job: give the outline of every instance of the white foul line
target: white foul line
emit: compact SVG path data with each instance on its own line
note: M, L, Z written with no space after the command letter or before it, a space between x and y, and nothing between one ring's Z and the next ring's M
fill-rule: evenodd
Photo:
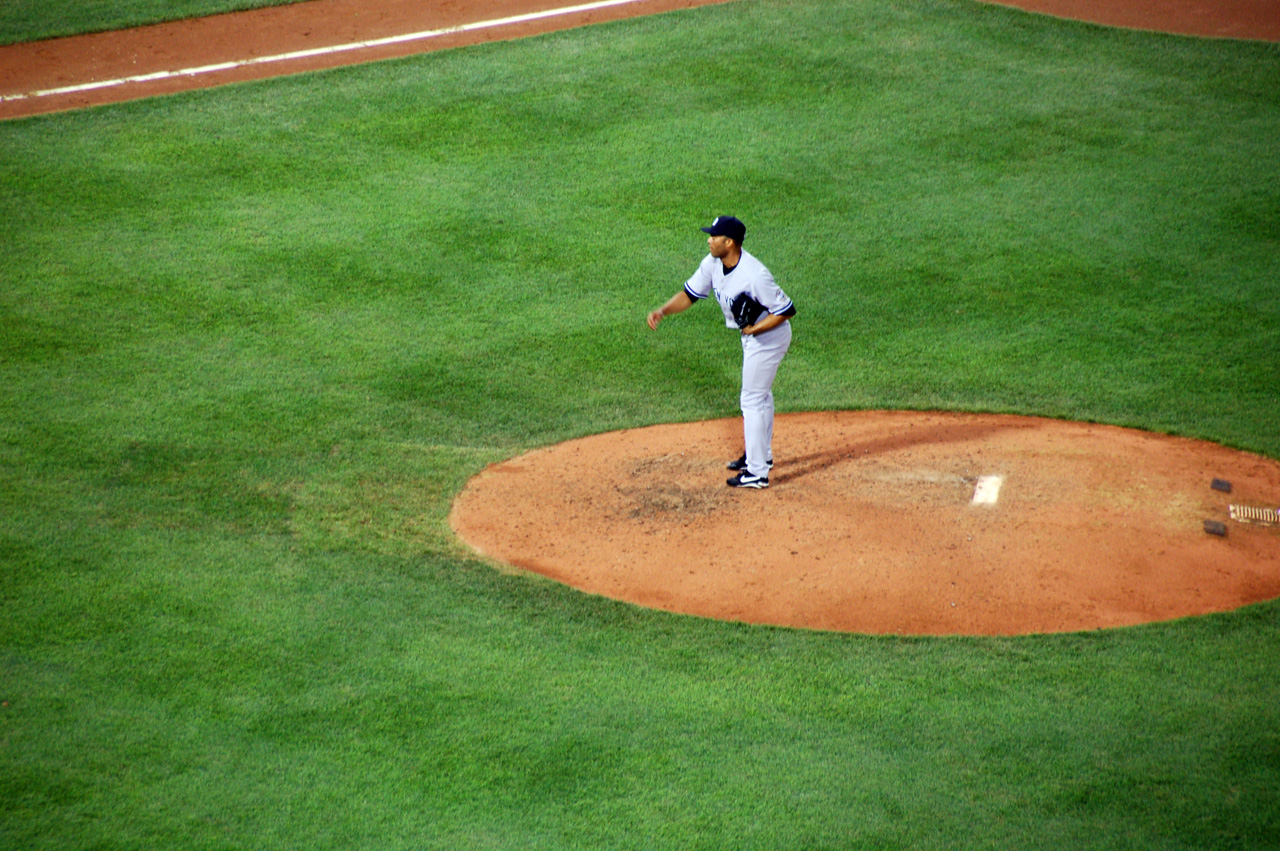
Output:
M147 82L185 76L193 76L255 65L286 61L405 43L442 36L568 15L634 3L643 0L600 0L595 2L438 29L371 40L297 51L274 55L220 63L171 71L165 71L13 95L0 95L0 102L76 93L134 83Z
M993 505L997 503L1002 480L1001 476L984 476L978 477L972 504L977 505Z

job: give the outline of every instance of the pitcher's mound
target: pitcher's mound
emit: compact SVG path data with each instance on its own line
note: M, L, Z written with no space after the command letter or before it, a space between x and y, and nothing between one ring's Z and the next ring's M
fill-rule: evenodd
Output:
M741 420L665 425L594 436L534 451L486 469L468 484L455 503L450 522L463 541L486 556L596 594L665 610L727 620L866 633L1005 635L1121 626L1230 609L1280 596L1280 527L1231 521L1228 505L1280 506L1280 462L1207 443L1112 427L1012 416L893 412L824 412L779 416L775 426L776 464L767 490L730 490L724 463L741 453ZM1226 536L1205 533L1206 519L1224 523Z

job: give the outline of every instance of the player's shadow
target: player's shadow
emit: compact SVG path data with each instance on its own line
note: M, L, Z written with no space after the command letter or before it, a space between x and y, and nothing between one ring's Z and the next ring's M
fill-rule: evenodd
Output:
M853 439L845 446L821 452L789 459L770 477L774 484L789 483L837 465L873 456L920 446L970 442L1016 426L989 423L946 423L925 427L906 427L901 433L886 437L863 441Z

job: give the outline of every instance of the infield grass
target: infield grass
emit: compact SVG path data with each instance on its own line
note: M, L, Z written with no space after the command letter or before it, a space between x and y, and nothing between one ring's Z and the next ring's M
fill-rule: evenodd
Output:
M893 408L1003 411L1107 422L1198 437L1280 458L1280 48L1116 32L962 2L795 2L743 2L374 65L0 124L0 848L706 848L1255 848L1280 846L1280 605L1104 633L1001 639L872 638L723 624L641 610L490 568L463 551L446 528L449 500L484 465L532 447L605 430L736 413L738 344L705 306L648 333L642 318L684 282L706 247L698 227L724 211L748 222L748 243L797 302L796 343L775 385L780 409Z

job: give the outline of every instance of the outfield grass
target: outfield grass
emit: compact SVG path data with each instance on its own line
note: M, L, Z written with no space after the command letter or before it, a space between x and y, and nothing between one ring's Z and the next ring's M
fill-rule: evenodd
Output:
M781 409L896 408L1004 411L1115 423L1204 438L1280 458L1280 48L1107 31L963 2L744 2L367 66L0 124L0 845L4 848L1251 848L1280 846L1280 604L1123 631L1013 639L884 639L721 624L642 610L495 570L463 552L446 527L449 500L485 464L538 445L616 428L735 414L737 343L704 308L648 333L643 315L681 285L705 249L698 226L726 211L749 223L748 247L768 263L799 307L796 342L775 387Z
M188 18L288 4L300 0L4 0L0 5L0 45L160 23Z

